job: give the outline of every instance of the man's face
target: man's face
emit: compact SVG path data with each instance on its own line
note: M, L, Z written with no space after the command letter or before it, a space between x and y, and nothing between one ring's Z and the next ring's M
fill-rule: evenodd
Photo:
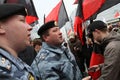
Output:
M28 25L25 21L25 17L21 15L15 15L7 19L7 21L3 22L4 29L5 31L5 35L7 39L8 37L8 42L10 43L13 48L15 48L16 51L21 51L22 49L23 48L24 48L30 44L30 32L32 29L32 27Z
M96 42L101 42L101 31L96 29L96 30L92 32L94 40L98 41Z
M36 44L34 48L37 53L38 53L41 48L41 45Z
M60 31L59 27L55 27L51 28L48 30L49 34L46 38L45 41L53 45L54 45L58 46L62 44L63 41L62 34Z

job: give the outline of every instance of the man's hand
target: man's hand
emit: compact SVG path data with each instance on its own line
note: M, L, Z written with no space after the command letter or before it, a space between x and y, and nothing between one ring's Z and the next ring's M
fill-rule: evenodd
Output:
M82 79L83 80L91 80L91 76L88 76Z
M88 67L88 72L95 72L99 70L100 70L100 66L99 65L95 65L93 66L89 68Z

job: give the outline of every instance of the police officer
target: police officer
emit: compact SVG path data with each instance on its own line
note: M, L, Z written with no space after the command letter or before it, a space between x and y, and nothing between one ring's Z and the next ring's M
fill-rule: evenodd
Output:
M29 42L30 36L30 31L32 30L31 26L28 25L25 21L25 16L27 15L25 7L19 4L0 4L0 80L36 80L34 73L31 68L20 59L17 57L18 53L26 48L26 46L30 44L30 40Z
M42 78L42 80L82 80L82 76L77 64L76 63L75 59L71 52L66 48L68 47L62 46L63 41L64 41L62 37L62 33L61 33L56 21L51 21L47 23L42 25L38 31L38 36L39 34L42 40L43 41L41 50L40 51L37 55L31 66L32 66L32 67L34 71L37 76ZM89 78L88 78L84 80L89 80Z

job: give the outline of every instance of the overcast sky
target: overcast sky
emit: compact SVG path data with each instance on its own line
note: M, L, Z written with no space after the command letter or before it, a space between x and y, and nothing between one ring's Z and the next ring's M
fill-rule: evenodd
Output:
M39 37L36 32L37 32L37 31L41 25L42 25L44 20L43 21L44 17L44 14L47 16L50 12L60 1L61 0L33 0L33 1L37 14L39 18L39 24L37 26L33 27L32 33L31 36L32 40L33 39L37 37ZM77 6L78 5L73 5L73 4L75 0L63 0L65 5L66 10L69 17L71 14L73 10L74 12L74 10Z
M42 24L43 24L43 18L45 13L46 17L50 12L60 1L61 0L33 0L35 7L37 13L39 18L39 23ZM73 11L76 6L77 5L73 5L73 4L75 0L63 0L68 14L69 17L72 11Z

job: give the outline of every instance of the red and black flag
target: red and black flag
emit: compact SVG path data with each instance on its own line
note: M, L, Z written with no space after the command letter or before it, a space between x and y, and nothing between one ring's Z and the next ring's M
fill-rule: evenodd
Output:
M84 20L88 19L88 18L98 11L105 1L106 0L83 0L82 7L83 5L83 12ZM74 4L79 4L78 1L80 0L75 0Z
M100 65L98 64L104 63L104 59L103 52L100 45L96 43L94 43L92 55L91 54L90 67L91 67L95 65ZM97 80L100 76L101 75L101 71L99 70L95 72L89 72L89 73L93 80Z
M83 5L83 10L84 20L87 20L88 19L102 7L105 1L106 0L84 0Z
M94 19L97 15L98 14L103 11L112 7L115 6L115 5L120 3L120 0L83 0L82 7L83 5L83 12L84 20L89 19L92 15ZM80 0L75 0L74 4L78 4L76 3L80 4L77 2Z
M83 15L83 9L82 4L83 0L79 0L78 3L76 14L74 22L74 32L77 33L77 34L79 38L83 45L82 36L82 31L83 33L82 28L82 23L84 18Z
M114 6L120 3L120 0L104 0L104 3L101 7L92 17L94 20L98 14L108 9L109 9Z
M26 7L28 12L28 16L26 16L26 20L28 24L32 24L38 22L37 19L38 21L38 17L35 10L32 0L5 0L5 3L15 3L22 4Z
M77 12L76 10L76 15L74 23L74 32L78 34L79 37L83 44L82 37L83 30L82 27L82 23L87 20L90 19L92 18L90 17L94 18L97 16L95 15L103 11L104 10L105 10L119 3L120 1L120 0L75 0L75 3L78 3Z
M58 25L60 28L64 26L62 25L65 25L66 22L69 21L69 20L65 7L63 0L61 0L52 10L49 14L45 19L45 23L49 21L54 20L58 21Z
M76 14L74 25L74 32L78 32L77 33L79 37L83 44L82 37L83 31L82 27L82 23L91 17L91 16L98 11L96 10L100 10L99 9L102 5L104 1L105 0L75 0L78 1L78 5L77 9ZM94 4L95 3L97 4Z

